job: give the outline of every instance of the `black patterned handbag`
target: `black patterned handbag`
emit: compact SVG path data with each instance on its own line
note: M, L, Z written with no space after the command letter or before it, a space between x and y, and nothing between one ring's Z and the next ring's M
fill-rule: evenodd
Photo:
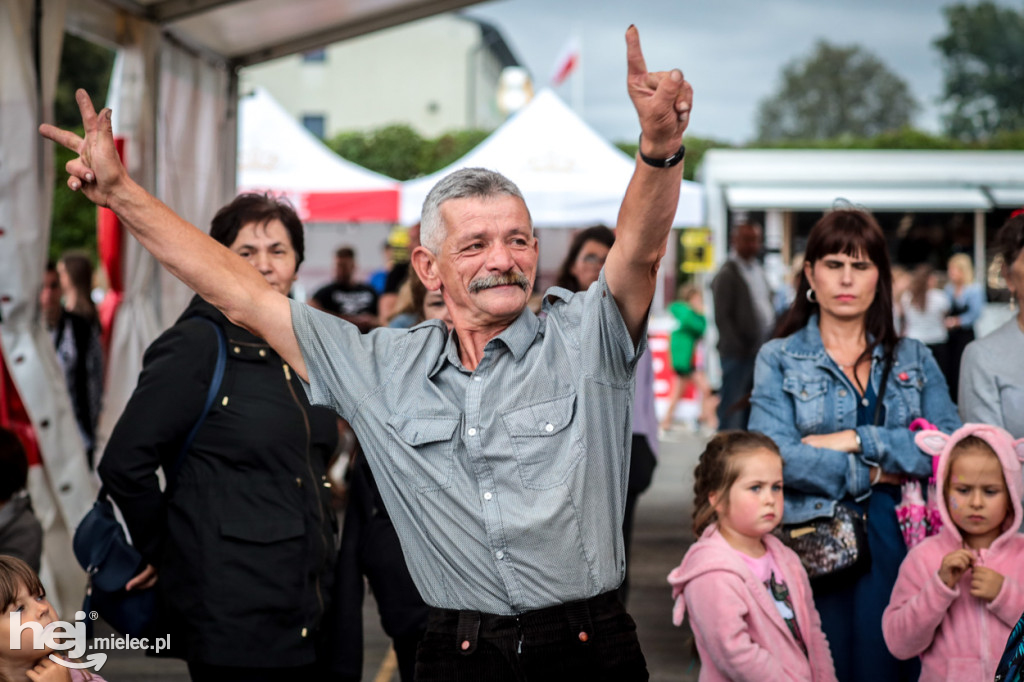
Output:
M866 515L849 505L838 503L833 516L812 519L805 523L783 525L775 531L780 540L797 554L815 588L847 582L866 573L870 567L870 555L866 535Z

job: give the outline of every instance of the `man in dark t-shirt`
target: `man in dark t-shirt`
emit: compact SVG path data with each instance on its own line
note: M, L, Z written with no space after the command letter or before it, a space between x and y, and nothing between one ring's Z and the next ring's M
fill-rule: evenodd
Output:
M334 314L356 325L364 332L378 326L378 296L373 288L366 284L352 281L355 270L355 251L350 247L342 246L335 253L335 277L333 282L319 289L313 296L310 302L312 306Z

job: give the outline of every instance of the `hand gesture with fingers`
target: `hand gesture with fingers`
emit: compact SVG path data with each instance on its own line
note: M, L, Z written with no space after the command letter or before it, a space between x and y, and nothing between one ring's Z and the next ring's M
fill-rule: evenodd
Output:
M950 589L954 589L964 572L973 566L974 558L970 551L965 549L959 549L947 554L943 559L938 574L940 578Z
M973 568L971 579L970 594L984 601L989 602L993 601L998 595L1002 587L1004 580L1004 576L996 571L992 569L982 566L977 566Z
M104 109L97 114L87 93L79 88L75 96L81 113L85 135L84 139L71 131L61 129L49 124L40 125L39 131L43 136L80 155L67 163L65 167L70 176L67 183L72 190L82 190L86 197L98 205L108 207L115 191L129 179L117 153L112 132L110 109Z
M70 669L56 663L48 657L44 657L35 667L25 672L26 677L33 682L71 682Z
M628 72L627 83L629 95L637 111L642 132L644 154L660 158L666 158L677 152L683 133L688 125L694 92L680 70L648 72L641 48L638 30L632 25L626 32Z

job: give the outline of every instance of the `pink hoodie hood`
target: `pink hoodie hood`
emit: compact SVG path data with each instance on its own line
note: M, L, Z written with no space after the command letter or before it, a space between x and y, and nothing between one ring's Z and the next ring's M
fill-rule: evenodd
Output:
M915 441L920 449L938 459L936 470L936 485L938 492L937 506L943 522L943 529L954 534L958 540L962 540L959 529L952 522L943 490L949 468L950 453L957 443L969 436L975 436L984 440L993 450L999 458L1012 507L1012 515L1008 515L1003 525L1003 533L993 543L994 548L1016 533L1023 518L1021 497L1024 490L1021 462L1024 458L1024 438L1016 440L1006 431L998 427L982 424L970 423L963 426L950 435L934 430L924 430L916 434Z

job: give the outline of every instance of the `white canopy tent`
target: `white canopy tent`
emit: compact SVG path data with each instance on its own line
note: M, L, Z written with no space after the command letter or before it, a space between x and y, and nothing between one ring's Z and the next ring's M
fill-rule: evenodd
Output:
M549 89L544 89L529 104L461 159L434 174L402 183L401 219L404 224L413 224L419 220L422 203L431 187L444 176L460 168L483 167L500 172L517 184L523 194L536 227L579 227L597 223L615 226L620 205L635 165L631 158L595 132ZM674 223L675 227L698 226L704 224L704 198L702 185L684 180Z
M265 89L256 88L252 93L243 97L239 105L239 147L237 181L238 191L270 191L288 198L295 207L304 222L394 222L398 220L400 183L392 178L370 171L338 156L292 117Z
M48 250L54 150L35 133L39 124L51 119L64 32L73 32L118 48L118 55L108 101L114 112L114 133L124 141L125 162L134 179L192 223L206 226L215 209L235 193L237 68L471 4L472 0L297 0L284 4L271 0L0 0L0 169L0 338L5 366L23 401L39 445L44 467L33 467L30 486L35 506L47 532L43 571L48 591L65 614L79 606L85 576L76 570L67 534L90 507L97 487L85 467L84 450L51 345L39 322L37 298ZM106 394L99 427L100 448L135 384L144 349L183 307L190 293L170 278L134 240L124 237L112 263L125 285L110 344Z

